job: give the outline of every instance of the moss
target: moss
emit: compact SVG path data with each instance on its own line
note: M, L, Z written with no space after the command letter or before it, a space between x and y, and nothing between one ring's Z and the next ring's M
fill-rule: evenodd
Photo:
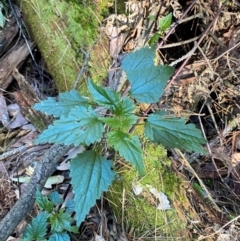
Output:
M135 235L138 237L148 232L148 236L155 235L166 237L170 235L174 237L181 236L184 232L186 224L186 220L180 219L178 214L174 207L173 203L176 197L179 200L180 193L179 192L181 183L177 176L170 170L170 161L166 156L166 149L159 145L155 145L146 141L144 145L144 155L145 175L139 179L137 172L133 168L126 164L118 169L118 177L112 186L108 196L112 204L112 207L117 217L120 222L129 223L131 227L133 227L135 231ZM149 190L149 185L154 188L156 188L158 192L163 192L171 202L171 209L162 211L157 210L156 206L159 204ZM132 185L137 185L135 184L143 186L143 190L140 195L135 195L133 191ZM120 207L124 208L121 210L118 208Z
M90 75L93 80L98 83L105 83L105 79L108 75L108 69L110 64L112 60L110 54L109 56L109 51L108 47L109 45L108 41L109 41L106 36L102 35L100 38L100 39L94 47L91 53L89 64L90 68Z
M39 116L33 115L28 112L26 112L26 116L25 114L26 118L31 122L29 123L33 123L35 128L40 131L44 130L46 128L46 124L43 120L43 118L39 118Z
M82 49L86 52L96 39L98 35L99 22L102 20L101 12L106 10L107 0L101 1L101 5L94 4L94 1L85 1L83 4L78 1L54 0L48 1L50 0L20 0L20 5L27 23L47 65L49 71L53 77L57 86L60 91L65 91L72 88L77 78L79 72L84 62L85 58L84 54L79 50ZM78 89L82 91L85 95L86 89L86 75L82 79ZM90 74L94 76L95 74L94 69L97 69L96 64L102 68L102 62L97 61L91 64L95 66L92 70L90 67ZM92 53L92 58L94 61L96 55L101 55L101 51L97 53Z

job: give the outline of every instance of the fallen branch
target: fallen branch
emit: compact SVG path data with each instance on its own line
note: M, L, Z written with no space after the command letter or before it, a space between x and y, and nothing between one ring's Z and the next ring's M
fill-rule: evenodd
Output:
M8 237L12 234L19 223L32 209L35 201L35 197L37 189L42 190L45 183L54 170L56 164L59 160L70 148L66 146L60 145L54 145L46 152L42 159L38 164L32 177L29 183L26 188L27 191L23 194L13 207L4 218L0 223L0 241L6 241Z

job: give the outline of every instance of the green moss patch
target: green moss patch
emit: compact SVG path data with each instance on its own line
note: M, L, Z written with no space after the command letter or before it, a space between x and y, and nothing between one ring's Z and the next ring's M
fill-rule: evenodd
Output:
M121 166L118 171L118 177L112 186L108 196L112 207L119 222L123 222L128 228L133 228L136 236L154 237L156 235L159 237L169 237L167 236L175 237L175 240L182 235L187 224L180 219L177 212L174 208L173 202L175 198L179 198L180 182L179 178L170 170L170 161L166 156L166 149L161 146L152 144L147 142L144 146L144 162L146 171L144 177L139 177L136 171L128 165ZM160 202L149 190L149 187L155 188L157 191L165 194L169 200L171 208L167 210L160 210L156 208ZM134 194L133 187L139 184L142 188L142 192L138 195Z
M85 57L81 50L88 51L91 46L99 35L99 24L102 19L101 13L107 10L107 0L101 1L100 5L90 0L80 4L80 1L54 0L21 0L20 3L26 21L47 65L49 71L53 77L59 91L63 92L72 88L85 59ZM83 77L78 87L83 93L86 92L85 81ZM101 65L102 62L94 62L93 75L94 75L95 64ZM94 55L96 54L100 55L101 51L93 54L91 59L95 59ZM103 71L105 75L107 70Z

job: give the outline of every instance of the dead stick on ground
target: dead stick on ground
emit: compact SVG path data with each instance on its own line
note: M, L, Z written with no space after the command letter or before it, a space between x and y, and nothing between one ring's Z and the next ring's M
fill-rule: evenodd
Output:
M59 160L70 148L66 146L60 145L54 145L46 152L42 159L38 164L28 186L26 188L27 191L23 194L13 207L4 218L0 223L0 241L6 241L8 237L12 234L19 223L31 210L33 207L35 200L36 193L37 189L42 190L43 187L48 178L52 173L54 169L56 164Z
M222 5L220 9L218 11L214 18L204 32L190 52L193 54L200 45L205 37L206 37L213 25L217 19L220 15L226 5L228 1L229 0L225 0ZM168 83L166 87L165 86L165 91L168 88L177 77L182 70L185 66L186 64L189 60L192 55L187 55L187 57L180 67L178 69L174 74L171 79ZM160 47L160 43L158 47L157 49L161 48Z

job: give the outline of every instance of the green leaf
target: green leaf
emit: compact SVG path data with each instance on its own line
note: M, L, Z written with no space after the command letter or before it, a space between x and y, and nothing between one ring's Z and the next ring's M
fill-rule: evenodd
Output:
M47 129L40 134L35 141L36 144L45 143L52 143L70 145L72 144L76 146L80 144L84 144L89 145L101 139L104 129L102 122L97 118L99 118L97 114L91 107L87 108L83 106L73 108L67 118L63 116L58 120L54 121L53 125L49 125Z
M131 113L134 109L134 102L127 97L123 98L121 98L120 93L110 89L96 85L93 81L89 80L88 83L88 87L91 94L95 102L102 106L106 107L113 111L114 114L119 115L123 115Z
M130 162L131 164L135 166L140 175L143 175L144 169L142 152L141 145L137 136L133 136L131 139L131 136L127 134L120 131L110 131L108 135L108 143L112 146L119 152L120 156L124 157L126 161Z
M88 82L88 88L95 102L102 106L104 106L110 108L111 108L117 104L120 100L120 93L107 88L106 88L99 86L89 79Z
M132 125L136 123L137 119L137 117L133 115L130 115L126 116L122 116L104 117L100 118L101 121L108 125L112 128L116 130L118 129L123 130L128 130Z
M32 241L32 240L31 237L25 237L27 238L23 238L19 241ZM48 241L48 239L39 239L35 240L35 238L33 241Z
M53 115L54 117L67 116L71 110L72 109L77 106L80 106L87 105L88 101L87 97L82 96L75 90L70 90L72 91L61 93L59 95L59 101L56 101L54 98L50 97L45 100L41 101L40 103L36 103L33 107L34 109L42 112L48 115Z
M131 85L131 89L130 92L131 96L135 98L138 102L143 103L153 103L157 102L164 92L164 89L170 77L173 72L173 68L169 66L154 66L155 48L145 47L130 54L124 59L122 64L122 68L126 71L128 79Z
M49 237L49 241L69 241L71 240L69 235L65 232L62 232L58 233L54 233Z
M150 114L145 124L145 133L146 137L156 143L162 143L165 147L176 148L188 151L192 151L200 153L205 153L205 152L201 145L206 143L205 139L204 139L200 130L196 128L193 124L185 124L185 119L166 116L166 112L162 111L154 114Z
M72 226L67 229L67 230L72 233L78 234L79 232L79 227L75 226Z
M65 207L67 212L71 212L75 211L75 205L73 199L69 199L68 201L67 199L66 206Z
M142 73L145 69L146 68L153 67L154 65L155 52L155 48L154 47L150 48L149 47L145 47L131 53L127 56L124 59L121 66L122 66L122 68L127 74L133 70L139 69L141 70L142 68Z
M132 113L134 109L134 101L127 97L126 97L122 99L118 106L117 110L113 112L115 115L119 116L128 115Z
M51 213L53 211L54 207L54 203L48 199L49 198L43 196L39 190L37 190L36 195L36 201L40 208L43 210L48 211L46 212Z
M47 220L49 216L50 215L45 212L41 212L36 218L33 218L30 224L28 224L26 229L24 232L24 238L28 238L28 240L43 240L45 235L46 235L47 231Z
M173 72L173 68L169 66L162 66L158 65L160 66L154 66L147 68L142 69L141 71L138 69L129 72L127 76L129 81L131 85L130 95L136 99L139 103L154 103L158 101L159 99L163 94L165 90L164 89L170 77Z
M63 199L61 198L59 193L56 191L53 192L48 196L52 203L53 201L54 205L58 205L63 203Z
M158 39L160 35L158 32L156 34L155 32L153 36L152 36L148 42L150 46L151 46L156 43L156 42Z
M172 13L169 13L168 15L160 19L159 22L158 26L160 31L162 34L166 32L167 29L171 26L172 22Z
M72 219L70 215L70 213L66 212L65 213L63 209L60 209L59 211L51 215L50 220L51 228L52 232L61 232L65 230L71 231L71 223Z
M86 151L73 158L70 165L70 175L72 179L71 182L73 186L73 191L75 194L74 200L75 202L75 206L77 225L79 226L84 219L90 208L94 205L96 201L101 195L103 191L107 191L109 186L114 179L115 173L112 169L113 162L104 158L95 152L93 151Z
M0 27L3 28L4 28L5 24L5 18L2 12L2 10L4 7L2 3L0 3Z

